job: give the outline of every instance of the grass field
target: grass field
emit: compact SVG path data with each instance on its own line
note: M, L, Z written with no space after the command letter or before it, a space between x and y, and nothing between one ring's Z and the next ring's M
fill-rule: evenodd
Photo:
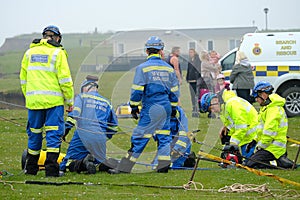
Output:
M66 176L57 178L45 178L44 171L40 171L37 176L27 176L22 173L21 166L21 155L27 144L27 136L25 131L27 116L25 109L15 109L10 109L0 110L0 136L1 140L0 151L0 171L9 173L2 176L0 184L0 199L96 199L208 199L239 199L243 198L254 199L265 197L284 199L292 198L299 199L300 188L289 184L282 184L273 178L258 176L243 169L222 169L218 167L217 163L201 160L198 167L202 170L197 170L193 181L203 184L204 190L185 190L181 187L188 182L192 174L192 170L172 170L167 174L159 174L142 165L136 165L132 174L111 175L104 173L98 173L95 175L91 175L71 173L66 173ZM182 106L185 110L189 119L189 130L201 129L201 132L197 135L197 139L204 142L207 146L196 144L192 147L193 151L197 152L201 149L219 157L220 153L212 147L221 148L218 136L218 131L221 125L218 119L209 120L205 114L201 114L200 118L191 118L191 108L187 83L184 83L181 88L182 93L181 100ZM99 75L100 79L100 92L111 100L115 108L118 104L128 101L133 72L106 72ZM135 124L131 119L119 119L120 127L124 129L127 134L116 135L109 143L108 154L117 158L119 158L125 154L130 145L130 133ZM235 183L246 184L255 184L260 185L265 184L274 196L270 196L270 193L257 193L253 192L241 193L219 193L218 189ZM264 170L264 172L269 172L281 177L294 181L300 182L300 169L292 171L274 170ZM288 135L293 138L300 140L299 130L300 124L300 118L289 118L289 130ZM152 140L145 151L145 157L141 157L141 162L150 162L155 153L156 145ZM25 181L32 181L60 183L74 183L71 185L43 185L25 184ZM298 147L291 147L289 142L288 147L289 158L294 159L297 152ZM62 147L62 152L66 152L67 144L63 142ZM84 76L84 74L78 74L75 76ZM67 139L70 140L72 135L70 134ZM114 154L115 150L119 153Z

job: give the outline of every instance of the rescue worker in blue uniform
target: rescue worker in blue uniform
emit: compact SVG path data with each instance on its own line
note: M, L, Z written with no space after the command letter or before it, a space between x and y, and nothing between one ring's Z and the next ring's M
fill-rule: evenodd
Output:
M256 145L257 150L248 161L246 164L248 167L257 168L269 168L272 164L279 167L286 168L292 168L293 164L294 164L291 160L287 158L287 152L286 145L287 141L288 121L286 114L284 109L285 99L277 94L273 94L274 87L268 82L264 81L259 81L254 87L252 91L252 95L255 99L261 106L258 117L260 125L260 130L256 138L252 142L253 147ZM267 165L262 164L266 163Z
M170 135L170 119L171 115L175 116L179 93L178 86L178 81L174 69L161 58L163 52L164 44L160 38L152 35L147 41L145 45L147 56L148 54L147 61L137 66L131 90L130 105L132 110L131 113L134 119L138 119L138 115L140 112L140 119L137 126L133 131L131 139L131 146L126 156L122 158L117 168L108 171L112 174L125 173L130 173L135 163L149 141L151 137L155 134L158 144L157 148L158 160L157 172L163 172L167 173L171 162L170 155L170 144L172 139ZM138 107L141 103L142 106L141 113Z
M23 56L20 73L20 79L22 91L26 102L26 108L28 108L28 121L26 131L28 135L28 152L26 157L25 170L25 174L36 175L39 169L38 162L42 147L43 131L46 131L46 140L47 152L45 164L45 172L47 177L57 177L59 174L59 167L57 161L60 151L61 141L60 139L64 132L64 103L67 107L68 112L72 111L74 94L73 89L73 84L67 58L67 54L60 43L62 36L58 28L52 25L47 27L42 31L43 39L34 39L29 48Z
M92 174L96 173L96 166L99 165L99 171L105 171L116 166L116 161L114 166L109 166L106 156L106 141L111 138L118 128L118 120L110 102L98 93L98 77L88 75L81 85L81 93L75 97L74 110L67 117L65 133L62 139L64 140L72 127L77 123L76 129L73 136L67 151L67 153L60 165L60 175L63 175L67 168L72 172L74 171L79 173L82 171L87 171L87 173Z

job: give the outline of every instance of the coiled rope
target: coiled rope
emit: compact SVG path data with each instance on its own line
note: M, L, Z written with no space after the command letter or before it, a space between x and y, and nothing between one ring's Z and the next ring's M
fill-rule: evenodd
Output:
M190 181L188 183L183 185L183 188L186 190L203 190L204 187L202 183L198 182ZM197 185L200 185L201 187L201 189L198 189Z
M263 193L270 192L270 190L268 189L266 184L261 185L251 184L246 184L234 183L234 184L230 186L226 186L222 188L219 189L218 192L229 193L235 192L239 193L248 192L252 192Z
M284 199L290 198L294 199L298 199L300 198L300 194L295 190L277 190L280 191L280 194L277 194L268 189L266 184L259 185L253 184L246 184L234 183L233 185L224 187L219 189L218 192L227 193L238 193L253 192L265 194L261 197L263 198L270 197Z

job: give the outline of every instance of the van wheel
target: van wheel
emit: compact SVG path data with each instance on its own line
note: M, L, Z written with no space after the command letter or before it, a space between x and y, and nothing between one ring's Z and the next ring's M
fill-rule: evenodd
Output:
M285 110L288 117L293 117L299 115L300 115L300 88L298 87L291 87L283 92L282 95L286 100L285 106Z

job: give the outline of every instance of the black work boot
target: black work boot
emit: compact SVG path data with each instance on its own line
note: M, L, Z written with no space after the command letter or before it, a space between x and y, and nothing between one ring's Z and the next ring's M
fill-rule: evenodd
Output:
M194 167L196 163L196 156L194 152L191 152L188 156L188 157L185 161L183 166L186 167Z
M171 162L171 161L162 160L158 160L157 172L160 173L168 173L168 170L170 166Z
M92 155L88 154L83 160L83 164L86 169L89 175L90 174L95 174L96 172L96 167L94 163L95 159Z
M118 165L115 169L110 169L109 168L108 173L112 174L129 173L130 173L135 163L136 162L131 161L127 158L123 157Z
M280 157L280 158L275 161L277 161L277 165L280 167L287 169L288 169L292 168L293 166L295 167L293 168L297 168L297 165L296 165L294 166L294 163L295 162L291 161L288 157L287 159L287 155L286 154Z
M59 177L59 164L57 162L58 156L59 158L59 153L49 152L47 152L47 154L45 164L46 177Z
M75 172L80 173L80 172L85 170L83 167L83 160L75 160L71 162L68 167L70 172Z
M29 154L27 151L25 166L25 174L32 175L37 175L38 169L39 171L38 162L40 154L36 155Z
M99 167L99 171L106 172L108 172L109 169L113 169L117 167L118 166L118 162L117 160L112 158L109 158L102 163L100 163Z

